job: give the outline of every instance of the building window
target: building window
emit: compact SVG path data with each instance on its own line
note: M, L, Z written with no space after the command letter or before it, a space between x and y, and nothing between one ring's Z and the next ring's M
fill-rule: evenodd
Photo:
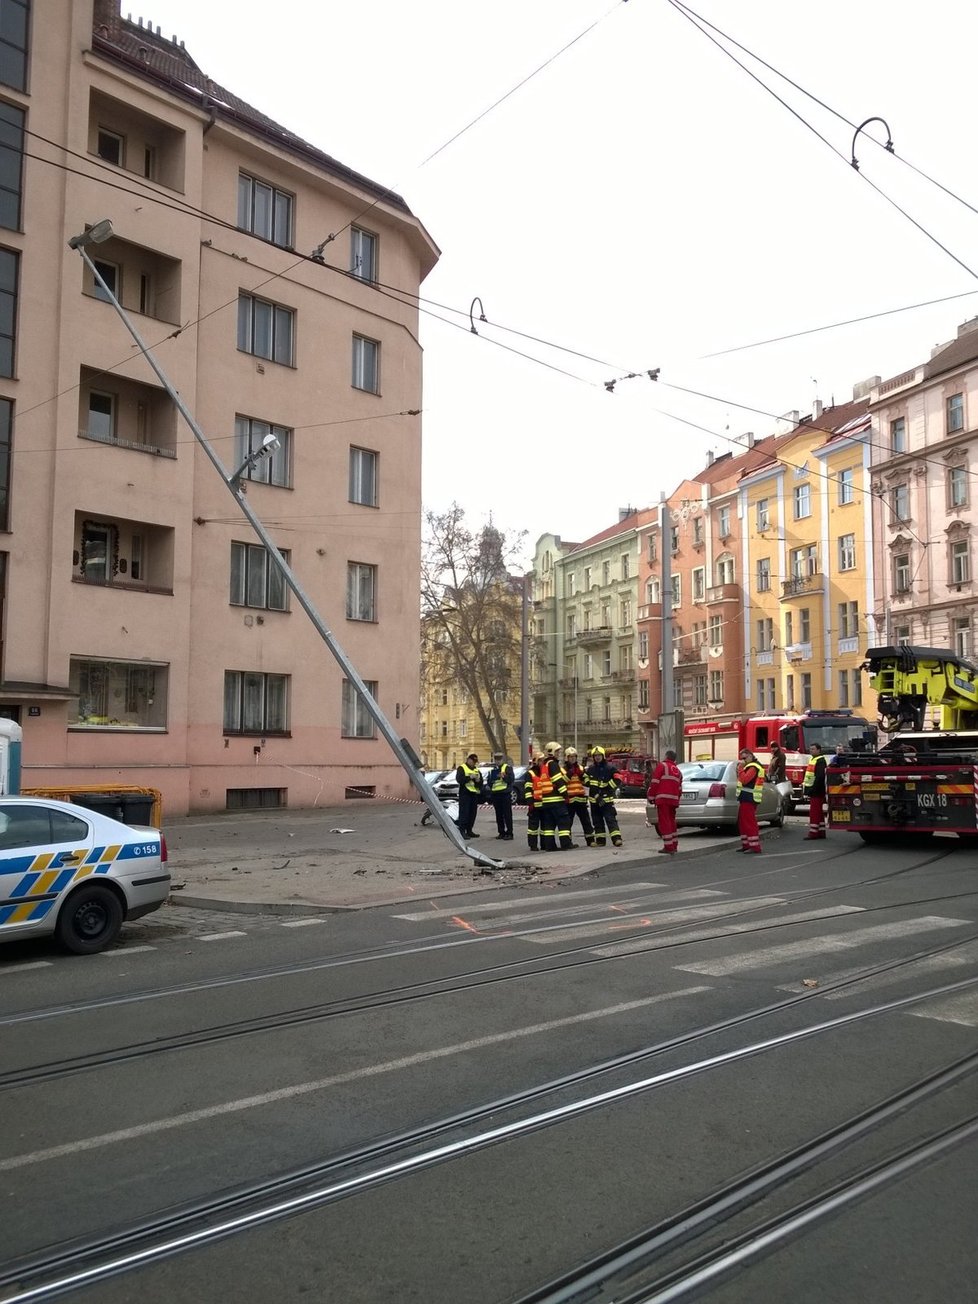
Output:
M377 570L375 565L353 562L348 562L347 575L346 619L372 622L377 620L376 611Z
M621 577L623 581L629 579L630 561L629 555L627 553L621 555Z
M709 675L709 703L715 705L719 708L723 705L724 695L724 677L722 671L711 671Z
M571 597L575 596L576 592L576 575L570 572L567 576L567 586L568 596Z
M642 711L647 711L650 705L649 688L649 681L645 679L638 680L638 709Z
M294 336L295 310L240 292L238 302L237 348L243 352L288 366L294 365Z
M719 508L718 517L718 524L719 536L722 540L730 536L731 530L731 513L729 505Z
M965 430L964 397L962 392L946 397L946 431L948 435Z
M756 587L758 592L770 591L771 585L771 566L769 558L763 558L758 560L757 564Z
M5 103L0 103L0 227L16 230L20 230L24 129L25 115L23 110ZM2 32L5 11L0 10L0 32Z
M858 636L858 628L859 614L857 601L841 602L838 607L839 619L839 638L852 638Z
M716 564L717 584L721 586L734 583L735 575L734 559L730 556L726 556L718 559Z
M773 620L770 618L763 618L757 621L757 651L770 651L773 646Z
M68 725L72 728L103 729L166 729L168 666L164 663L153 664L74 657L70 659L69 686L78 697L69 703Z
M583 660L583 678L590 681L594 676L594 668L593 655L585 652Z
M0 531L7 531L9 527L9 502L13 401L9 399L0 398ZM2 601L3 588L0 584L0 601Z
M723 644L723 620L721 616L718 615L709 617L708 628L708 642L711 647L721 647Z
M238 415L235 419L235 449L236 465L242 465L249 456L263 447L263 442L270 434L279 440L279 446L257 460L242 473L242 479L282 487L290 486L292 433L290 429L261 420Z
M696 675L693 681L693 689L694 705L699 706L706 706L708 701L707 684L707 679L706 675Z
M125 166L125 137L115 132L99 126L97 133L96 144L96 152L99 158L108 163L120 167Z
M801 676L801 693L802 697L801 706L802 710L809 710L812 706L812 677L810 673L803 673Z
M288 732L288 700L289 676L249 671L234 671L226 670L224 684L224 734L284 734Z
M904 624L895 626L893 636L895 644L909 644L911 640L911 626L907 624Z
M650 605L658 604L660 601L660 582L658 578L650 578L646 583L646 602Z
M680 533L678 525L670 527L670 550L672 555L676 555L679 551L680 543Z
M287 611L287 587L281 571L271 560L264 545L231 542L230 590L230 604L268 610ZM280 554L287 564L291 555L288 551L282 550Z
M373 738L377 735L374 721L355 686L351 681L344 679L342 685L342 713L341 736L349 738ZM376 701L378 685L377 681L364 681L365 688Z
M898 593L906 593L910 591L911 583L910 553L898 553L893 555L893 568L894 590Z
M808 482L794 487L794 519L802 519L811 515L811 487Z
M677 608L681 606L682 596L681 575L675 574L671 576L672 603L673 607Z
M352 384L354 388L377 394L379 390L379 371L380 343L358 335L354 335L352 342Z
M378 506L378 464L379 454L373 451L351 446L349 462L349 479L348 500L352 503L374 507Z
M632 621L630 599L625 598L620 601L620 619L619 621L620 627L625 628L630 626Z
M706 580L705 568L695 568L692 573L692 596L694 602L702 602L705 596Z
M631 644L626 644L619 649L619 670L627 672L631 671L633 667L633 650Z
M809 643L811 640L811 629L810 610L808 607L799 609L800 639L801 643Z
M350 270L353 275L366 281L373 282L377 280L377 236L354 226L351 230L351 255Z
M910 506L909 487L906 483L894 487L891 491L891 511L894 519L900 521L910 520Z
M12 251L0 249L0 376L14 377L14 365L19 263L19 256Z
M839 690L839 706L845 708L849 706L849 674L848 670L841 670L838 672Z
M566 617L566 637L569 639L576 637L577 630L576 625L576 613L568 613Z
M851 533L840 536L838 540L838 566L840 571L852 570L856 568L856 552L855 535Z
M88 416L87 433L88 437L109 442L115 439L115 395L94 391L90 391L88 402Z
M583 591L586 592L591 588L591 567L585 567L583 571Z
M93 276L92 281L92 295L103 302L112 303L112 297L121 301L122 296L121 283L121 268L116 264L97 259L93 259L93 263L106 288Z
M862 695L862 677L861 672L858 668L851 671L852 686L851 693L851 706L860 708L863 704Z
M608 585L611 581L611 565L610 561L604 561L602 564L602 585Z
M282 247L291 248L294 200L292 195L241 172L238 179L238 201L237 224L239 228Z
M838 472L838 495L837 499L839 506L854 502L855 478L854 469L850 468Z
M795 679L793 674L788 674L785 681L786 687L786 710L791 711L795 710Z
M793 612L787 609L784 614L784 641L786 646L790 646L794 643L793 632Z
M958 539L950 543L949 557L950 583L954 585L962 584L970 581L970 544L968 539Z
M638 635L638 656L640 661L644 661L648 660L649 652L649 636L647 631L640 631Z
M907 449L906 426L906 420L903 416L890 422L890 444L892 453L897 454L904 453Z
M949 469L947 473L947 495L948 505L951 509L968 506L969 501L968 484L968 472L965 466L957 466Z
M791 550L790 557L791 579L798 580L814 576L817 572L817 545L808 545L804 547Z
M758 532L762 532L770 529L770 519L769 502L768 498L758 499L756 505L756 527Z
M766 694L765 696L765 682L762 678L757 681L757 710L762 713L765 709Z
M27 60L29 17L29 0L2 0L0 7L0 82L21 91L27 91Z
M655 563L657 559L657 537L651 534L648 538L647 560L650 564Z
M612 655L610 650L605 650L601 655L601 670L602 676L606 678L612 674Z
M960 657L967 658L971 657L971 621L969 617L954 618L952 625L952 634L954 653Z
M701 545L704 541L703 518L698 516L693 519L693 541L694 545Z

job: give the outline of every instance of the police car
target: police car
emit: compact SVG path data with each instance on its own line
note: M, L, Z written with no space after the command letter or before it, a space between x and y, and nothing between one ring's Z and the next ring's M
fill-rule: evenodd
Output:
M36 797L0 797L0 942L54 934L60 944L76 954L93 954L106 948L117 938L124 921L141 917L163 905L169 894L170 882L165 841L159 829L131 827L105 815L65 801Z

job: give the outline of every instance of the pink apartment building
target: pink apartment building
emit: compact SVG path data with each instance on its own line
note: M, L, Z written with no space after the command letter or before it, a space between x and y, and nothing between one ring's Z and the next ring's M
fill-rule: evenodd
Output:
M978 523L975 481L978 459L978 317L960 326L954 340L933 350L930 360L876 385L871 394L876 596L875 622L879 641L885 644L904 642L951 649L969 658L974 656L978 590L975 553Z
M418 742L421 355L415 294L439 253L401 198L324 154L208 78L177 39L120 16L118 0L5 0L0 38L0 600L0 711L24 726L24 786L125 782L160 788L168 812L335 802L354 788L391 796L407 791L403 773L304 613L296 608L233 500L68 240L99 219L110 218L115 234L90 252L231 473L272 432L281 446L247 473L248 498L333 632L410 742Z

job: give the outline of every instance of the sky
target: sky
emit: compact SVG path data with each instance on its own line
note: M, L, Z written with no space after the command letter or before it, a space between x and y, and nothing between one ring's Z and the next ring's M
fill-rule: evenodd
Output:
M978 7L958 0L821 0L817 6L774 0L697 0L694 9L854 124L882 116L892 132L893 156L867 138L886 139L879 122L866 128L856 143L859 171L850 165L854 129L740 52L733 51L791 106L777 102L666 0L500 0L478 7L447 0L357 0L356 4L279 0L271 11L224 0L146 0L150 10L127 7L122 9L178 35L205 73L332 156L402 194L443 252L422 291L424 506L438 513L457 500L474 526L487 520L532 542L548 530L578 542L616 522L620 508L650 506L747 432L772 433L778 415L851 399L853 383L913 367L978 311L978 214L911 171L906 159L978 210L973 132L974 52L978 45ZM955 294L969 297L745 350L738 347ZM488 321L471 334L468 313L477 296ZM932 240L866 182L906 210Z

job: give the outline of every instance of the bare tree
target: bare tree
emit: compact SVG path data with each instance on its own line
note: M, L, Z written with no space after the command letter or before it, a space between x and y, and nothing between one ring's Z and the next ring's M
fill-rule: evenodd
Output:
M511 574L525 533L508 536L491 523L474 530L467 525L462 507L455 503L446 513L425 513L425 535L422 553L422 681L425 688L459 684L468 691L492 751L509 752L508 740L517 736L520 711L518 687L521 649L521 574Z

